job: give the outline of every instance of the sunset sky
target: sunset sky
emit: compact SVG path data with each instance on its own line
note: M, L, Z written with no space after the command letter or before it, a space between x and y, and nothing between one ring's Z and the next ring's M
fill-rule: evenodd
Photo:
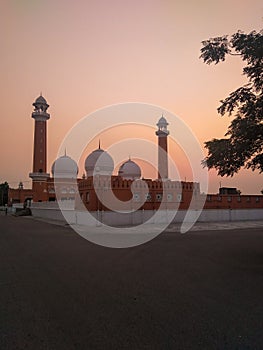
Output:
M261 0L242 1L242 0L221 1L195 0L182 1L172 0L109 0L100 1L78 0L74 1L64 0L23 0L0 0L1 51L0 80L1 102L0 106L1 126L0 151L1 157L0 181L8 181L11 187L17 187L19 181L24 181L24 187L30 187L31 183L28 175L32 168L33 133L34 121L31 117L32 104L41 91L49 104L51 117L48 123L48 170L56 158L59 147L65 136L77 122L95 110L117 103L138 102L156 105L172 113L183 120L191 129L201 143L209 139L223 137L231 120L228 116L220 117L216 110L220 103L228 94L246 81L242 74L242 61L237 57L229 57L223 64L207 66L199 59L202 40L226 34L231 35L239 29L248 32L261 29L263 22L263 4ZM219 185L238 187L242 193L259 193L263 186L262 176L258 172L242 171L232 178L217 177L215 171L210 171L209 192L217 192ZM105 135L102 147L109 148L112 137ZM173 160L180 163L180 154L170 149ZM145 169L145 176L156 176ZM80 163L80 175L85 171ZM91 151L94 144L87 148Z

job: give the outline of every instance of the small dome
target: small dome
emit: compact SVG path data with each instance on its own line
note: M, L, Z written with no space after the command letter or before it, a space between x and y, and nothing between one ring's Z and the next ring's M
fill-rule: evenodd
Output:
M76 178L78 173L78 168L77 164L73 159L66 155L64 155L55 160L51 168L52 176L56 178Z
M161 137L169 135L169 130L168 132L167 127L169 124L166 119L165 119L162 114L162 117L161 117L156 125L158 126L158 131L156 131L156 135L159 137Z
M137 179L141 177L141 170L139 166L133 161L129 159L129 160L122 164L119 169L118 174L120 176L125 179L130 179L132 180Z
M38 111L46 112L49 106L45 98L41 95L34 101L33 105L35 108L35 112L40 112Z
M112 157L105 151L99 148L95 150L90 154L89 154L85 161L85 168L87 175L87 177L92 176L96 174L107 175L111 175L113 171L114 167L114 163Z
M47 102L43 96L41 94L35 101L36 104L47 104Z
M167 125L165 126L169 125L166 119L162 116L159 120L157 124L157 126L162 125Z

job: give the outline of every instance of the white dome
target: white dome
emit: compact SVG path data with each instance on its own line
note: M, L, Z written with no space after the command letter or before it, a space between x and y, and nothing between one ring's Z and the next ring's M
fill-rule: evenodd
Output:
M118 174L120 176L125 179L130 179L132 180L137 179L141 177L141 170L139 166L133 161L129 159L129 160L122 164L119 169Z
M51 168L52 176L58 178L76 178L78 173L78 168L77 164L73 159L66 155L64 155L55 160Z
M114 167L114 163L112 157L105 151L99 148L94 151L90 154L88 156L85 161L85 168L87 175L87 177L92 176L96 174L105 175L111 175L113 171Z

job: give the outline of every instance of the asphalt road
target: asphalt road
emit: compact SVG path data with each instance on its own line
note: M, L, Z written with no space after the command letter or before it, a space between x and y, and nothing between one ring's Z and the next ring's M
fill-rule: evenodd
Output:
M148 243L134 248L122 249L112 249L95 245L85 240L67 227L57 226L27 218L0 215L0 349L52 350L65 349L152 349L263 349L263 233L261 228L215 231L199 231L181 235L177 233L165 233Z

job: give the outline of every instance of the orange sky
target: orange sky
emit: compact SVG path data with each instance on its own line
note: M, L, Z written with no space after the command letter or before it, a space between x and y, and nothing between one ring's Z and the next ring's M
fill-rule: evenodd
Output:
M0 114L1 118L1 130L0 147L1 161L0 182L7 180L15 188L21 179L26 187L30 187L30 180L28 174L32 169L33 121L31 117L32 103L41 91L50 105L51 118L48 122L48 170L56 157L58 149L66 133L82 118L97 109L113 104L133 101L158 105L178 116L187 123L201 143L214 137L223 137L230 120L227 116L222 118L217 113L216 109L220 101L246 80L241 76L242 64L237 57L228 58L225 63L214 66L207 66L198 58L200 54L201 41L210 37L233 33L239 29L247 32L261 29L262 23L263 4L261 0L241 1L220 1L132 0L91 1L87 0L70 1L66 0L26 1L2 0L0 4L1 70L0 88L1 94ZM232 178L218 178L213 170L210 174L210 192L217 192L220 180L222 185L238 187L244 193L259 193L263 186L262 176L256 172L242 171ZM181 159L179 153L171 155L176 162ZM108 141L104 140L106 147Z

